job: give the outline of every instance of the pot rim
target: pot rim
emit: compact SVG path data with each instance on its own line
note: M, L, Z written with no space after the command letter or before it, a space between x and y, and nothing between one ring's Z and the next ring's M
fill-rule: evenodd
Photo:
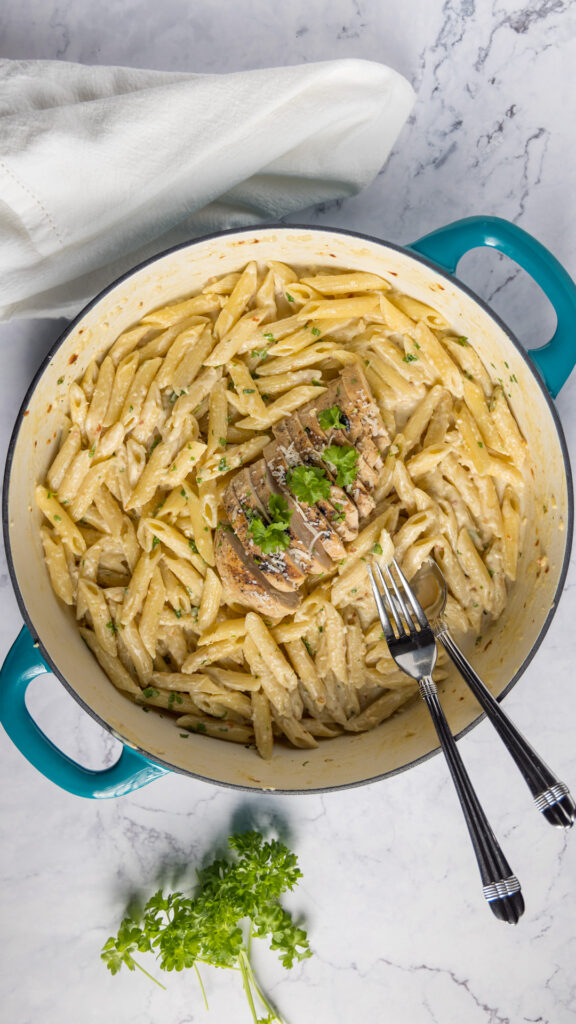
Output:
M3 537L9 573L17 603L23 619L49 668L72 697L98 724L122 743L156 764L181 775L231 789L252 792L264 790L242 784L214 779L175 765L150 753L144 748L127 740L87 704L61 672L49 654L37 633L22 596L12 556L8 511L11 471L17 442L24 415L40 380L55 354L90 310L108 294L139 271L169 255L213 239L262 231L303 231L344 236L369 242L401 253L431 269L467 295L496 323L523 359L541 391L552 417L560 445L567 482L567 516L566 543L561 570L548 614L529 652L519 668L497 699L501 702L516 684L537 653L549 629L563 591L571 556L574 520L574 502L572 473L568 449L561 422L553 400L529 355L503 320L468 286L436 263L410 248L370 235L348 229L302 224L285 224L274 222L212 232L168 248L146 259L119 276L90 300L62 331L38 367L21 403L8 446L3 481L2 506ZM401 766L369 778L336 785L301 789L264 789L278 795L311 795L335 792L372 784L397 775L425 762L440 752L440 746ZM487 716L481 711L465 728L455 735L456 740L461 739Z

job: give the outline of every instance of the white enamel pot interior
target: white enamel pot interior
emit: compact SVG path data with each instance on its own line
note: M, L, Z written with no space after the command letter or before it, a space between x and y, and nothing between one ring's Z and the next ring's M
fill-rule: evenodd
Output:
M525 536L517 581L502 616L473 650L473 664L496 696L503 694L521 674L542 637L552 615L564 569L571 517L566 456L561 431L550 399L524 353L503 326L467 289L415 254L382 242L340 231L280 226L223 233L177 248L136 269L102 293L67 330L47 358L27 396L14 433L9 460L7 541L11 572L24 617L52 669L85 709L126 744L166 767L221 784L293 792L331 789L368 782L410 767L437 749L437 740L425 707L418 700L373 731L322 742L318 750L304 751L277 745L270 763L263 762L252 749L195 735L184 738L173 720L145 712L121 696L110 683L78 635L73 613L53 595L44 562L39 532L41 518L32 500L35 482L42 479L55 454L63 416L68 412L68 390L93 358L100 360L116 337L148 311L199 290L209 277L237 270L250 260L280 260L289 264L355 268L380 274L402 291L436 307L457 332L470 338L494 379L516 376L518 384L510 389L510 404L532 452L533 466ZM481 718L477 704L454 670L441 688L442 701L453 733L459 734Z

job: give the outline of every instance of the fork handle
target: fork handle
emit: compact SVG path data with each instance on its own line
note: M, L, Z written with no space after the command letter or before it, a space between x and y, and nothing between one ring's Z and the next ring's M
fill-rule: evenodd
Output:
M524 911L524 902L519 881L512 872L482 808L462 760L439 700L436 685L429 674L419 680L420 693L429 710L452 777L465 818L481 875L484 896L496 917L506 922L516 924Z
M465 657L449 633L445 625L441 624L434 629L436 638L440 641L466 682L500 737L523 776L533 796L536 806L553 826L571 828L576 816L576 805L567 786L557 777L539 756L509 718Z

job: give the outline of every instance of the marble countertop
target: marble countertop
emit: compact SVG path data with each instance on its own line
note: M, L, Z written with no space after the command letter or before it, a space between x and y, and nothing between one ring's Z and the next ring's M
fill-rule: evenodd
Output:
M288 974L270 953L261 957L261 979L291 1024L348 1024L360 1020L384 1020L398 1024L565 1024L576 1019L575 928L576 836L553 831L530 805L529 794L485 721L459 743L494 827L523 883L527 913L515 930L498 924L482 901L474 862L444 762L439 757L381 784L324 796L278 797L229 791L171 774L132 795L112 801L86 802L62 792L31 768L2 733L0 737L1 879L0 1002L9 1024L101 1024L182 1024L250 1020L236 976L205 972L211 1015L206 1016L194 978L171 975L164 993L140 975L109 976L98 958L101 944L116 928L129 896L149 892L160 871L172 882L234 828L275 823L289 834L305 875L289 904L305 915L315 956ZM572 70L576 61L575 8L566 0L455 2L355 0L277 5L261 0L151 0L92 3L82 0L5 0L0 28L0 56L216 72L354 56L387 62L409 77L418 92L418 104L385 169L361 196L311 212L308 221L370 232L403 243L461 216L486 213L503 216L531 232L576 276L576 225L573 182L575 109ZM573 558L564 595L544 644L504 706L562 777L576 790L574 655L576 568ZM466 257L459 272L499 312L529 348L549 339L554 315L536 286L514 265L484 250ZM20 401L37 365L62 329L62 321L23 321L1 326L0 451L2 461ZM40 724L70 754L92 768L114 760L117 743L85 716L52 676L32 686L30 702ZM4 657L22 625L2 554L0 558L0 658ZM570 449L576 452L576 378L573 374L556 401Z

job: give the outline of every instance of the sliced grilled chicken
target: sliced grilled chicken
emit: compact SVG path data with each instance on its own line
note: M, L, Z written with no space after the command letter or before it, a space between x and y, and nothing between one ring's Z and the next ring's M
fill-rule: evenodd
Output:
M256 502L247 470L242 470L231 482L224 493L223 500L228 519L236 535L248 554L259 567L262 574L271 585L282 591L290 591L294 589L283 551L265 555L253 539L250 530L250 524L254 514L264 519L260 504Z
M321 459L321 454L329 443L328 436L319 425L317 414L321 409L315 402L314 405L305 406L298 410L295 418L306 436L310 450L314 453L315 463L324 467L329 473L329 466ZM350 495L355 503L361 518L367 517L372 511L375 504L368 489L358 475L350 491ZM336 394L336 389L334 388L332 400L324 407L328 408L337 403ZM346 501L345 492L340 489L340 493ZM273 432L275 433L278 425L274 425ZM345 438L343 443L351 443ZM335 499L340 505L341 499ZM325 395L319 397L323 399Z
M234 533L220 526L215 532L215 555L216 567L232 601L270 617L278 618L294 612L300 601L299 591L282 592L272 587L247 553Z
M298 587L304 582L306 571L298 562L298 554L287 548L264 554L253 539L249 528L254 515L258 516L265 524L270 522L268 503L272 490L266 491L261 485L260 478L266 468L263 459L242 471L233 478L224 495L224 503L231 523L241 542L269 583L277 589L283 591L289 591Z
M324 470L329 478L331 483L329 503L326 499L321 499L318 503L334 529L342 539L346 541L354 539L358 532L358 510L342 488L335 483L334 476L329 466L322 458L322 453L327 444L326 438L319 447L314 444L314 440L303 426L297 412L286 419L287 433L300 456L301 462L306 465L315 465Z
M270 568L270 560L280 556L286 567L283 576L283 581L293 587L298 587L303 583L309 568L309 559L305 551L301 550L298 545L293 545L294 536L289 528L288 532L291 544L289 548L281 552L277 552L273 555L265 555L267 567ZM248 476L252 487L262 506L268 510L270 499L277 491L271 478L264 459L259 459L257 462L248 467ZM278 582L276 586L280 589L288 589L288 587L280 586ZM270 521L270 516L268 512L266 521Z
M293 512L290 529L301 542L314 561L315 566L309 572L320 573L333 567L333 559L337 560L345 556L344 550L328 520L319 507L295 499L286 484L286 475L290 467L284 455L283 447L274 441L265 448L263 454L273 481L276 487L284 496Z
M346 513L349 514L351 525L354 521L354 509L344 492L333 483L328 465L321 459L321 452L312 445L296 417L291 415L273 427L279 450L285 460L287 468L291 469L299 465L304 465L323 469L331 481L330 498L319 498L314 506L306 506L320 511L325 518L330 532L321 543L332 559L344 557L335 553L342 547L337 538L345 537L352 527L346 522ZM357 529L350 538L357 536ZM303 506L307 503L301 502Z
M358 364L351 364L344 367L339 377L341 392L337 397L342 399L341 405L350 423L349 435L352 443L356 443L359 439L368 437L373 441L380 452L388 447L391 439L383 421L377 406L372 397L370 389L362 367Z

